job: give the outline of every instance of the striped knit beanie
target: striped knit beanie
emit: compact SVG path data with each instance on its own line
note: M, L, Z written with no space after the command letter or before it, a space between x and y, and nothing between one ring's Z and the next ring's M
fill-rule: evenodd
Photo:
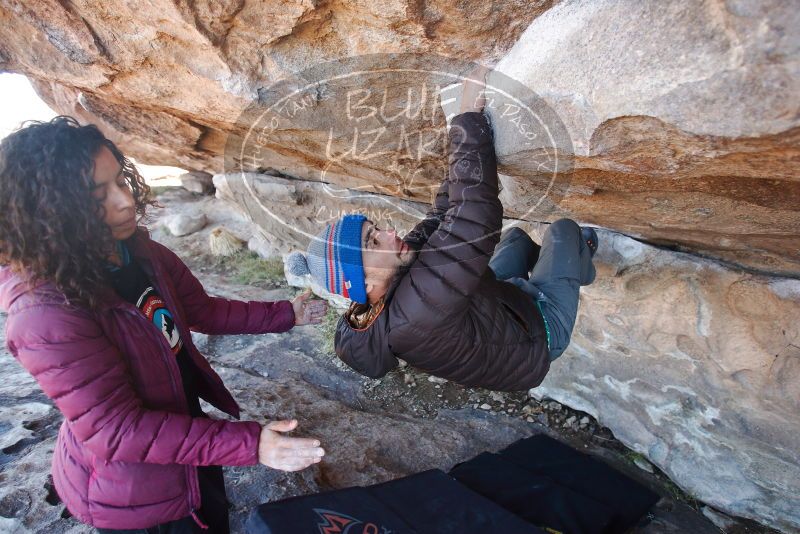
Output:
M296 276L302 276L310 273L313 279L332 293L338 294L359 303L367 304L367 298L362 261L362 226L367 217L357 214L344 216L329 225L319 234L313 238L307 249L307 255L297 252L290 255L286 262L288 270Z

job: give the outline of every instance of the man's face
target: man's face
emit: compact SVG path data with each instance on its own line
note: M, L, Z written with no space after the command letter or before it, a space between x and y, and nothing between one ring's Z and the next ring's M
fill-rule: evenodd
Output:
M407 246L397 235L394 229L382 229L367 219L362 226L362 261L366 284L377 283L390 280L399 267L409 264L414 258L414 251Z

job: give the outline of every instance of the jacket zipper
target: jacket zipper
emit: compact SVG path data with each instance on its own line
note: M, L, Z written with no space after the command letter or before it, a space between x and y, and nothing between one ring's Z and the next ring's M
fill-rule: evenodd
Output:
M190 514L197 524L204 529L209 528L199 520L195 512L195 501L199 502L199 483L195 466L188 465L184 467L187 474L187 484L189 492L189 502ZM188 403L185 397L185 392L178 389L175 378L174 373L170 373L170 382L172 386L173 392L176 396L180 405L186 414L188 414ZM134 306L124 301L119 308L126 313L136 317L146 322L148 326L152 326L150 322L141 313L137 307L135 312L129 309L128 306ZM160 332L158 337L162 345L167 346L170 357L162 359L172 361L167 361L167 365L171 368L171 364L178 365L174 360L174 355L171 348L166 345L167 341ZM162 357L165 355L162 351Z
M209 526L200 520L196 513L196 512L193 508L190 512L190 514L195 522L200 528L204 530L208 530Z
M143 257L152 269L151 283L155 286L160 296L164 299L165 303L172 313L176 328L178 328L177 320L178 314L177 307L170 302L172 295L162 287L157 287L160 281L164 279L163 270L158 262L153 262L149 249L145 246L146 251ZM196 523L203 529L209 529L197 516L195 503L200 506L201 500L197 470L195 466L187 465L186 467L190 514ZM178 397L181 405L186 413L188 413L188 402L182 387L179 390L175 381L174 374L171 373L171 383L174 391ZM187 343L191 343L191 337L187 340L183 332L179 332L188 354L189 350ZM178 366L170 346L168 352L173 363L168 365ZM159 335L162 344L168 344L163 335ZM136 308L136 315L145 319L140 312ZM140 259L140 254L133 253L134 258Z
M209 527L198 519L195 510L196 506L202 506L197 469L195 466L187 466L187 474L189 481L190 499L190 513L197 524L204 529ZM175 327L178 328L177 317L178 319L178 312L177 307L174 302L167 302L173 300L168 288L160 287L156 287L160 296L164 299L165 303L172 314L175 322ZM153 279L150 281L155 285L164 278L161 265L156 262L150 262L153 269ZM187 351L187 357L189 354L189 349L187 343L191 343L191 332L179 332L182 342ZM181 384L179 397L184 408L188 414L188 402ZM189 339L187 340L184 334L189 334ZM162 334L163 343L167 343ZM176 387L173 376L173 387ZM173 361L177 367L177 363L173 357ZM172 354L171 347L168 353Z

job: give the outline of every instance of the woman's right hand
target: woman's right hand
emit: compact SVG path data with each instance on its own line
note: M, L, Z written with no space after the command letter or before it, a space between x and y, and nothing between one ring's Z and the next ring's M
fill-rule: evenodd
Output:
M285 420L272 422L262 427L259 442L258 457L260 463L272 468L284 471L300 471L321 460L325 453L318 440L311 438L295 438L283 436L279 433L290 432L297 427L297 420Z

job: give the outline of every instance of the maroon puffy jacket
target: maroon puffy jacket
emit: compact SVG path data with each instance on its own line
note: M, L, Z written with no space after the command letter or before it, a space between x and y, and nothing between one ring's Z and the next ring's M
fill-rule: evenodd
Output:
M255 422L227 421L190 417L176 359L162 333L133 305L111 294L98 312L66 305L64 296L49 282L31 287L7 267L0 268L0 306L8 312L6 328L8 349L31 374L64 415L53 458L53 478L58 493L73 516L96 527L122 529L144 528L186 516L201 506L196 465L256 465L260 425ZM140 228L129 242L132 253L167 304L194 365L199 369L198 389L200 396L221 410L237 418L240 410L221 380L193 344L190 330L211 334L251 334L288 331L295 323L291 302L240 302L210 297L182 261Z

